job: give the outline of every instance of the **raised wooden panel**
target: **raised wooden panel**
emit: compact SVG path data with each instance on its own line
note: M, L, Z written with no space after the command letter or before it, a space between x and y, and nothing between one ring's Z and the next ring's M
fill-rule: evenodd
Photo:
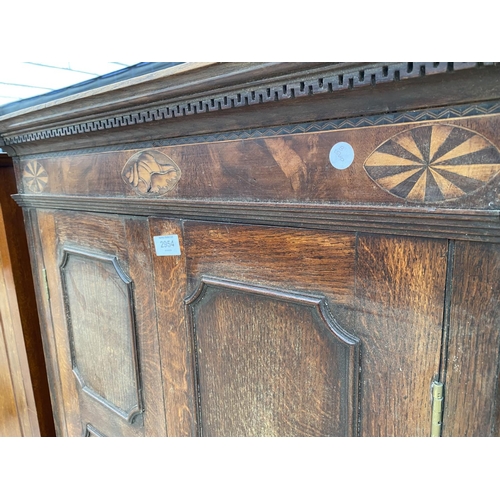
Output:
M331 315L324 298L291 293L229 281L204 277L196 291L186 302L189 309L197 375L199 434L206 436L344 436L356 434L357 410L358 341L342 329Z
M40 253L43 257L51 301L45 304L45 294L41 293L50 325L47 335L47 345L53 361L49 373L53 381L51 387L54 399L60 402L57 414L61 421L59 435L83 436L87 422L91 423L107 436L165 436L166 428L157 320L148 222L146 218L58 211L47 212L43 211L38 214ZM99 345L112 349L111 364L91 359L89 352L84 352L89 362L98 373L88 384L99 397L92 396L82 388L73 371L75 358L72 343L75 323L83 339L84 348L100 349ZM67 293L69 281L60 267L66 254L71 276L75 275L78 279L71 303ZM87 317L77 322L68 319L68 310L72 305L79 315ZM111 395L104 393L108 389L114 391ZM104 398L117 408L112 408Z
M84 437L107 437L103 434L91 424L87 424L85 430Z
M136 341L132 299L131 280L125 275L114 256L95 254L77 249L65 248L61 269L63 286L66 305L71 348L72 366L76 378L84 391L123 418L130 422L142 411L142 405L139 390Z
M468 242L456 242L455 247L451 292L450 317L450 331L445 391L445 402L443 422L443 436L480 436L499 435L500 429L494 420L500 409L498 379L500 360L500 311L499 307L500 287L500 252L498 247L493 245Z

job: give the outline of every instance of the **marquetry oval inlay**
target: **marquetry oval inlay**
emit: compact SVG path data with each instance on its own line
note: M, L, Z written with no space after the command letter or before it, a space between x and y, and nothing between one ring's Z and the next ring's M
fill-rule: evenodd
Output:
M465 128L440 124L416 127L395 135L378 147L365 161L364 168L371 179L380 187L393 195L411 202L429 203L456 199L476 191L490 181L500 170L500 152L492 143L480 134Z
M26 188L30 191L36 193L41 193L45 188L48 182L48 175L45 169L39 162L35 161L31 161L24 167L23 174L23 181Z
M126 163L122 171L122 179L137 193L143 195L161 195L173 189L181 177L181 170L172 159L160 152L155 150L146 150L134 154Z

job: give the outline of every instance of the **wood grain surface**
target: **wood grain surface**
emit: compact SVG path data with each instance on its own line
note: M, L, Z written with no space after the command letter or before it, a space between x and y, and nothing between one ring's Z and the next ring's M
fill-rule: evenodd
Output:
M181 222L174 220L165 220L152 218L149 222L152 242L155 236L178 235L181 254L180 256L159 257L154 253L152 258L155 278L155 290L158 319L158 330L160 338L161 369L166 408L167 431L169 436L192 436L196 434L196 410L191 347L187 333L184 299L187 295L186 284L186 253L183 236Z
M7 437L19 437L23 435L20 419L26 416L27 412L26 406L22 406L18 409L16 402L16 395L14 391L14 377L16 382L18 382L17 374L12 372L11 364L9 362L9 350L12 357L18 353L9 347L11 346L7 342L3 326L4 314L0 317L0 409L1 414L0 423L0 436ZM0 298L5 292L5 287L0 275Z
M429 434L430 416L429 388L434 376L438 374L441 344L447 245L445 241L419 240L361 235L357 242L353 235L320 233L303 230L265 228L224 224L206 224L185 222L185 236L190 290L195 287L196 280L205 275L251 283L276 286L282 289L323 293L329 298L333 312L346 329L361 339L361 435L425 436Z
M157 318L157 311L155 302L154 277L152 262L152 249L150 245L148 221L142 218L125 218L125 237L129 245L128 258L129 271L134 287L134 308L140 368L142 398L146 404L143 415L145 435L149 437L165 436L167 432L166 428L165 407L162 395L163 391L162 373L159 369L160 357L160 346Z
M347 233L331 233L324 231L311 231L288 228L277 228L247 225L198 223L188 221L183 224L187 250L187 256L189 283L189 293L193 292L199 275L211 275L234 280L245 281L251 280L255 283L280 288L284 284L294 290L307 292L320 291L326 294L334 303L347 304L352 302L354 295L355 236Z
M64 402L69 435L83 435L87 424L92 425L105 435L165 435L164 405L159 376L157 369L160 364L157 334L156 313L151 293L151 268L148 264L149 246L149 234L146 220L129 219L125 220L115 217L89 217L78 214L57 213L52 215L58 236L57 242L45 245L44 254L49 286L52 291L51 305L55 334L55 338L52 342L57 353L61 382L62 398ZM107 318L99 333L93 325L89 336L101 336L105 330L110 334L132 314L132 323L135 327L137 346L129 352L131 363L136 356L140 373L138 391L144 405L144 412L128 423L100 402L88 396L77 383L73 369L69 331L60 270L65 248L77 249L83 253L114 256L121 269L133 280L133 300L125 299L125 309L120 312L122 320ZM101 301L104 305L106 300L98 298L100 293L105 293L105 288L95 283L90 294L80 297L75 289L72 300L80 300L84 313L92 315L92 302ZM129 384L130 380L119 370L108 374L104 368L101 377L111 376L115 381L112 385ZM144 245L146 251L140 254L129 252L133 240L135 245ZM105 351L87 352L88 356L106 356ZM121 334L130 333L130 326L121 330ZM117 307L113 307L105 314L110 314ZM73 314L70 309L70 322ZM135 303L141 304L136 308Z
M437 376L446 384L443 435L472 436L500 434L499 376L500 346L498 303L500 220L500 67L493 63L228 63L208 63L176 69L157 75L3 118L2 140L16 158L19 201L25 210L58 435L87 436L218 436L293 435L428 436L431 428L431 384ZM80 388L73 372L70 317L79 318L80 338L87 341L107 332L108 349L129 358L118 363L123 368L137 362L139 395L144 411L129 422ZM112 275L75 261L71 273L78 285L64 292L60 268L65 248L110 256L132 281L113 296ZM93 374L105 399L120 400L120 388L131 388L130 373L107 373L104 361ZM331 148L342 141L354 150L353 163L341 170L330 163ZM180 255L161 256L155 251L154 236L173 235L179 237ZM88 344L87 361L102 354L105 349ZM134 350L126 332L133 329L137 338ZM46 269L50 298L45 291L42 270ZM77 302L77 315L66 305Z
M65 245L61 270L65 307L68 320L68 333L71 349L73 371L81 388L87 395L96 399L119 416L130 422L142 410L142 399L140 395L140 389L134 307L130 279L116 261L114 256L82 250L76 250L70 246Z
M66 413L64 407L62 381L58 358L53 317L54 313L50 303L50 294L47 293L46 282L44 277L45 261L43 250L54 250L55 237L44 243L44 234L47 239L56 232L54 218L52 213L27 209L25 211L26 229L30 244L30 250L37 304L39 313L46 367L54 416L56 436L68 436Z
M357 353L357 340L343 331L330 319L324 299L205 277L194 297L188 299L199 395L199 435L210 436L350 436L357 434L357 376L359 369Z
M434 376L439 373L446 266L447 245L445 241L401 238L387 238L360 234L357 247L356 298L354 305L355 334L361 339L362 349L361 353L362 361L360 402L361 406L361 436L428 436L430 432L430 385Z
M0 348L1 365L0 374L2 381L0 411L0 436L53 436L55 432L40 331L29 256L22 211L10 197L16 190L14 170L9 159L2 156L0 160L0 329L1 333Z
M495 421L499 406L498 377L500 349L500 314L498 304L500 289L500 254L498 246L483 244L457 242L455 246L453 277L451 285L450 331L446 379L446 386L443 428L443 436L482 436L497 435L500 431Z

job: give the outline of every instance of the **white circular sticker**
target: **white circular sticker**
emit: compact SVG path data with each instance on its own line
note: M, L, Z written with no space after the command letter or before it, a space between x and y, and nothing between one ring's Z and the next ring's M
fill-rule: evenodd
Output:
M352 163L354 159L354 151L352 147L349 143L344 142L340 142L335 144L330 151L329 158L331 163L335 168L340 169L345 169L349 167Z

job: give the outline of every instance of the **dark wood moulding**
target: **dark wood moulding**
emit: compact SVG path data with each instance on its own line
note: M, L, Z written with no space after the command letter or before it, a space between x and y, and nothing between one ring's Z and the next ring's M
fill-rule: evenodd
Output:
M274 125L359 116L490 100L500 98L500 69L493 63L382 63L188 63L133 79L0 116L0 146L12 155L23 155L129 143L139 140L151 140Z
M207 220L251 224L259 224L348 231L367 231L377 233L464 239L466 240L500 242L500 212L496 210L473 210L465 211L451 210L431 210L424 212L420 209L368 206L314 205L279 203L238 202L233 200L225 201L190 200L136 200L100 197L91 199L84 197L68 196L14 195L14 199L24 208L55 209L76 211L97 212L147 217L152 216L200 220Z

